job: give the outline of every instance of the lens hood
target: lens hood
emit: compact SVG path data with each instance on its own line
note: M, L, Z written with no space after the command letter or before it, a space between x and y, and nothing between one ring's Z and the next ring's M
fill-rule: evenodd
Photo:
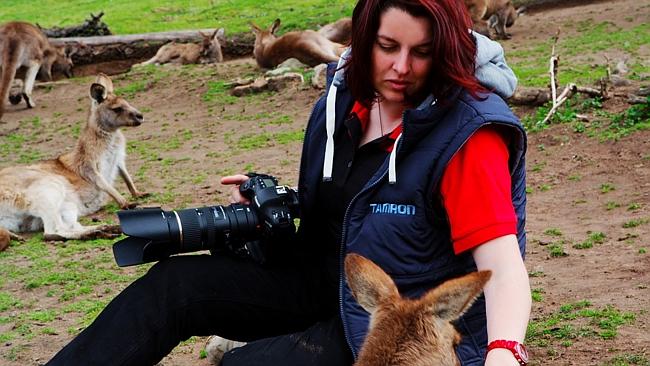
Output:
M129 236L149 239L153 241L166 241L170 239L170 229L167 217L165 211L158 207L145 208L132 210L122 210L117 213L119 219L122 232Z
M121 267L135 265L160 260L174 253L174 243L178 243L178 236L171 233L178 233L178 225L174 212L166 212L157 207L132 210L119 211L118 215L122 232L130 236L114 244L113 250L116 263Z

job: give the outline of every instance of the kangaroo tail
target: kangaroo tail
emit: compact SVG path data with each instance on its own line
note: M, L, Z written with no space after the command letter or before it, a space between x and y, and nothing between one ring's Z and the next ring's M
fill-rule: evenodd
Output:
M5 104L8 99L11 84L15 76L20 51L20 45L18 40L10 39L5 44L1 57L2 63L2 73L0 77L0 119L2 119L4 112Z

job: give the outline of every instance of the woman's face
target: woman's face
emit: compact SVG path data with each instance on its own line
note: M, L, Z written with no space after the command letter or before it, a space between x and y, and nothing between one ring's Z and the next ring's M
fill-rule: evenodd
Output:
M419 94L427 80L433 61L431 55L431 45L433 36L429 20L424 17L414 17L405 11L395 8L389 8L380 16L380 24L372 51L372 72L373 86L384 102L394 102L404 104L409 104L409 98Z

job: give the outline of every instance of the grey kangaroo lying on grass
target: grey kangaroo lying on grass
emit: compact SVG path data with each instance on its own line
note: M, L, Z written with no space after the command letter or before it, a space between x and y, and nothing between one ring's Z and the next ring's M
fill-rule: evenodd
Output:
M224 28L220 28L211 35L207 35L203 33L199 32L203 38L201 44L189 43L179 43L173 42L163 45L152 58L144 62L134 65L136 67L145 65L154 64L158 65L167 63L180 64L200 64L222 62L223 58L221 46L225 43L224 32Z
M137 190L126 168L125 136L120 131L120 127L139 126L143 121L143 115L125 100L114 94L112 80L107 76L100 73L90 88L91 105L88 120L73 150L54 159L40 162L32 165L8 167L0 170L0 248L6 248L10 239L21 239L15 232L27 232L43 230L45 240L90 239L101 237L111 238L119 235L119 225L82 226L78 221L79 217L95 212L104 206L109 195L123 209L136 207L134 203L129 203L112 185L119 172L133 197L137 198L147 195Z
M253 53L257 63L262 68L273 68L284 61L290 58L296 58L301 62L313 67L319 64L337 61L345 49L344 45L337 43L331 41L322 34L312 30L296 31L289 32L279 37L275 35L280 25L280 19L276 19L266 31L252 22L250 27L255 35L255 40Z

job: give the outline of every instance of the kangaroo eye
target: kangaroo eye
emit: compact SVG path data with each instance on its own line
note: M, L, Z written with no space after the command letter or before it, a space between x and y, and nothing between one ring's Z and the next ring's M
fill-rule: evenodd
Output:
M123 108L121 107L115 107L117 108L112 108L112 111L116 113L117 114L119 114L123 112Z

